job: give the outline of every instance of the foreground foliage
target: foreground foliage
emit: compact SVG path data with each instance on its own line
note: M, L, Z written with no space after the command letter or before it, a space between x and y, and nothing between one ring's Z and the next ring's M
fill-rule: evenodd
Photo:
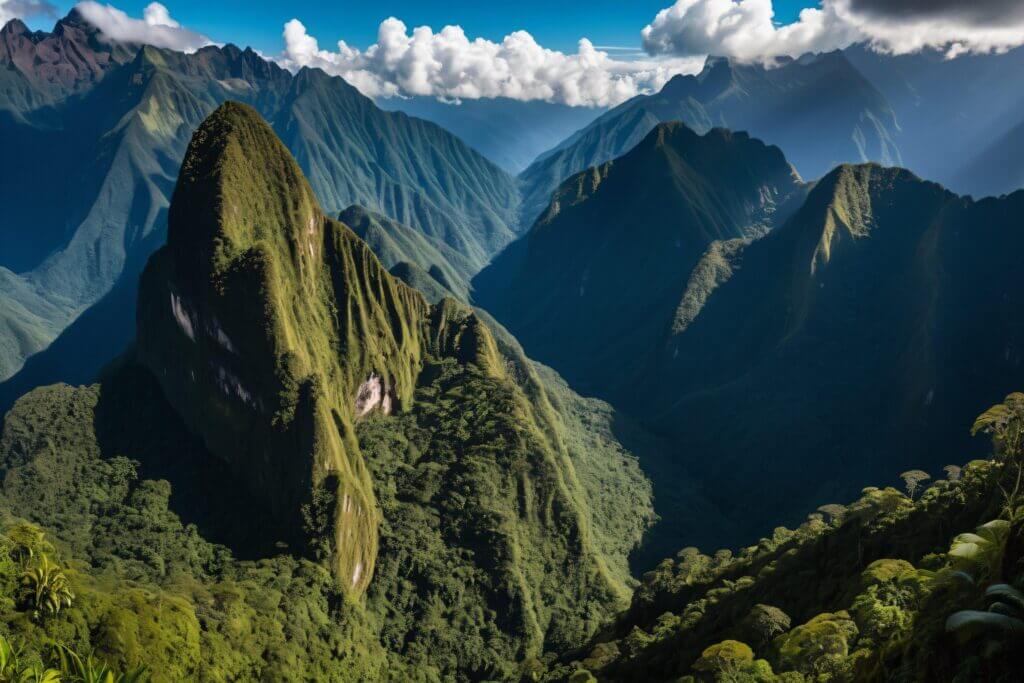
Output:
M937 681L1018 680L1024 622L1024 518L1016 504L1020 466L1020 394L1013 394L978 418L973 431L991 434L996 458L945 468L948 477L920 491L928 473L915 471L902 475L908 490L866 488L861 498L848 506L826 505L795 530L780 527L768 538L735 554L724 549L711 556L689 547L645 575L630 608L585 648L562 657L532 679L657 681L830 682L901 680Z

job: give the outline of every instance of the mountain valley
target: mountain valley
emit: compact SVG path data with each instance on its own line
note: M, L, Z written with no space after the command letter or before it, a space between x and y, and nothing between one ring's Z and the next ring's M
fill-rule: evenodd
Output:
M1024 648L1024 302L1019 284L1024 193L1015 152L1023 141L1014 72L1024 48L966 42L900 51L874 39L793 57L749 58L652 52L651 32L693 17L700 0L662 10L643 33L644 49L579 41L577 54L542 47L525 29L495 41L387 18L370 48L322 48L297 19L286 25L282 54L240 48L184 27L156 2L138 20L112 6L80 2L49 31L35 30L53 8L0 0L0 18L34 12L0 28L0 202L0 672L0 682L157 683L182 681L836 683L1018 680ZM779 19L765 35L782 42L803 36ZM803 10L800 27L834 9ZM563 102L622 102L611 108L570 106Z

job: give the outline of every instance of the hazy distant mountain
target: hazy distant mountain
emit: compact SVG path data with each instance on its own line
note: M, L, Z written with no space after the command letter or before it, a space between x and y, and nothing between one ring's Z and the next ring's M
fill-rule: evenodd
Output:
M531 164L537 157L591 122L603 112L606 108L576 107L541 101L522 101L505 98L463 100L457 103L442 102L432 97L382 98L377 101L378 106L387 110L401 111L436 123L459 136L472 147L510 173L517 174Z
M655 95L636 97L603 115L593 123L541 157L520 175L524 187L523 220L528 223L542 212L555 188L565 179L582 170L620 156L639 142L657 123L678 120L700 133L717 126L748 133L782 148L804 178L818 178L839 163L873 160L888 164L900 163L900 155L893 141L897 121L884 97L839 51L784 61L770 68L718 58L709 60L702 72L695 76L676 76Z
M22 21L14 18L0 29L0 60L7 68L0 72L0 112L15 118L28 117L41 123L58 121L53 107L68 96L88 89L97 83L111 69L132 60L138 47L101 40L95 29L88 25L77 11L73 10L67 18L57 23L52 33L30 31Z
M895 111L900 130L896 139L907 167L925 178L940 182L956 191L977 196L1002 194L1024 187L1024 137L1020 132L1024 119L1024 49L1019 48L1004 54L965 54L949 60L942 53L930 52L896 56L881 54L862 46L854 46L844 51L847 57L885 96Z
M0 44L0 128L6 149L0 160L0 200L6 208L0 231L0 279L4 284L0 326L0 378L7 378L81 314L124 280L122 304L133 302L133 283L146 258L163 240L167 204L188 139L203 117L228 98L254 105L272 124L303 166L326 209L335 214L355 202L384 213L456 249L478 268L514 236L518 192L514 179L439 126L401 114L382 111L342 80L307 68L294 76L247 49L208 47L190 55L147 47L111 45L74 11L49 33L31 33L17 20L4 27ZM118 351L128 338L118 334L106 345L77 348L74 366L95 368ZM21 384L60 379L61 359L38 364L35 379ZM130 330L131 305L121 306L129 324L111 326L113 330Z

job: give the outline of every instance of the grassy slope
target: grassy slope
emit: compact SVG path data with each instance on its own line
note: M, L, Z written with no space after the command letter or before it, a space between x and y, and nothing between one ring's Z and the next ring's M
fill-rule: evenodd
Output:
M526 101L503 98L466 99L456 102L442 101L430 96L379 98L377 104L387 110L402 111L412 116L431 121L452 132L512 175L518 173L534 161L536 157L571 134L592 122L603 110L598 108L576 107L538 100Z
M875 479L880 469L936 468L969 446L962 426L978 408L1022 383L1018 306L1011 257L1023 236L1014 221L1024 195L974 204L901 170L868 166L842 167L819 183L799 212L782 228L724 257L717 267L696 270L677 319L646 372L645 395L660 407L649 416L657 432L672 436L679 472L702 479L718 507L736 510L736 519L754 520L764 508L776 511L779 522L796 520L802 511L829 500L848 498ZM763 523L748 533L764 534ZM784 435L800 433L796 442Z

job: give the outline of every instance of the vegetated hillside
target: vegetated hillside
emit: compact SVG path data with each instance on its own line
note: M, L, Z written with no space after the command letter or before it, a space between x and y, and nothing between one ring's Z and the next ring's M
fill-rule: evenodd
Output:
M0 56L5 87L0 93L0 131L7 144L0 168L0 200L8 208L0 233L0 278L12 312L5 311L0 327L9 330L0 346L0 378L8 378L91 306L115 291L116 309L129 311L127 321L113 326L106 344L58 344L51 356L34 364L12 389L0 388L6 407L26 388L58 379L87 380L130 339L135 282L148 255L164 242L167 206L188 140L199 123L220 103L229 99L248 102L273 124L306 171L321 202L333 214L357 202L399 220L452 246L478 267L513 237L518 190L514 179L436 125L379 109L341 79L307 69L294 76L248 49L209 47L189 55L149 47L112 45L74 11L49 34L28 32L18 21L3 28ZM68 376L67 367L82 373Z
M790 213L806 191L780 151L742 134L716 129L701 137L682 124L662 124L626 156L576 176L560 188L547 212L528 234L512 245L474 280L474 300L510 329L530 356L557 369L577 391L606 398L629 397L617 407L643 422L665 407L651 399L657 387L644 374L683 297L694 267L710 244L719 239L744 239L759 235ZM682 536L701 542L722 537L736 539L736 519L725 521L719 513L707 514L703 524L693 524L693 514L714 508L706 500L717 492L695 493L685 467L664 455L675 452L670 442L643 460L655 487L656 504L662 521L635 560L643 568L672 550ZM728 509L734 502L720 497L717 503Z
M463 302L469 302L470 280L477 271L468 258L439 240L424 234L396 221L354 204L339 214L339 219L353 230L361 239L367 243L386 268L408 284L424 293L431 302L435 303L446 296L451 296Z
M923 177L940 183L959 193L968 193L977 197L1009 193L1024 186L1024 169L1020 162L1023 140L1020 131L1024 102L1019 75L1024 67L1024 50L1018 48L1002 54L965 54L949 60L943 52L929 51L897 56L877 53L862 45L855 45L843 51L848 58L883 93L895 112L900 129L895 139L901 151L904 165Z
M325 208L336 213L356 202L439 239L466 256L478 268L515 236L518 192L514 179L453 135L438 125L402 114L383 111L339 77L331 77L317 69L303 69L293 79L278 113L266 116L304 169Z
M592 107L579 107L539 100L522 101L502 97L445 101L429 96L380 98L376 102L382 109L401 112L433 122L454 133L472 147L509 173L518 174L539 156L591 122L604 112L606 108Z
M1022 520L1018 482L1022 465L1021 437L1024 432L1024 395L1017 392L979 417L974 429L992 435L997 455L994 460L975 460L963 467L948 465L933 483L924 471L904 472L905 493L893 488L867 487L853 503L824 505L797 528L777 527L771 535L735 553L722 549L710 556L691 546L646 573L630 608L586 647L561 656L549 668L537 667L535 680L602 681L757 681L765 683L815 681L1011 681L1019 678L1024 617Z
M651 521L650 488L633 458L613 433L617 415L604 404L576 396L556 377L495 338L473 312L449 299L433 306L388 273L366 245L345 225L326 216L294 160L254 109L228 102L195 132L170 209L168 244L151 257L140 287L137 346L94 386L39 388L21 399L7 417L0 444L6 539L25 533L15 517L39 526L57 548L46 553L67 576L76 596L57 613L35 610L24 599L2 605L5 620L33 653L44 650L43 633L79 651L92 651L121 667L147 663L160 680L429 680L514 678L520 661L581 644L629 600L631 585L626 556ZM36 569L41 545L0 572Z
M642 140L659 122L680 121L701 134L717 126L745 132L781 148L803 177L816 179L841 162L877 161L886 164L898 164L901 156L893 140L898 124L886 99L839 51L784 60L776 65L748 64L726 59L709 59L703 71L695 76L676 76L654 95L637 97L608 112L541 157L520 175L524 193L521 221L527 226L544 210L557 186L576 173L623 155Z

